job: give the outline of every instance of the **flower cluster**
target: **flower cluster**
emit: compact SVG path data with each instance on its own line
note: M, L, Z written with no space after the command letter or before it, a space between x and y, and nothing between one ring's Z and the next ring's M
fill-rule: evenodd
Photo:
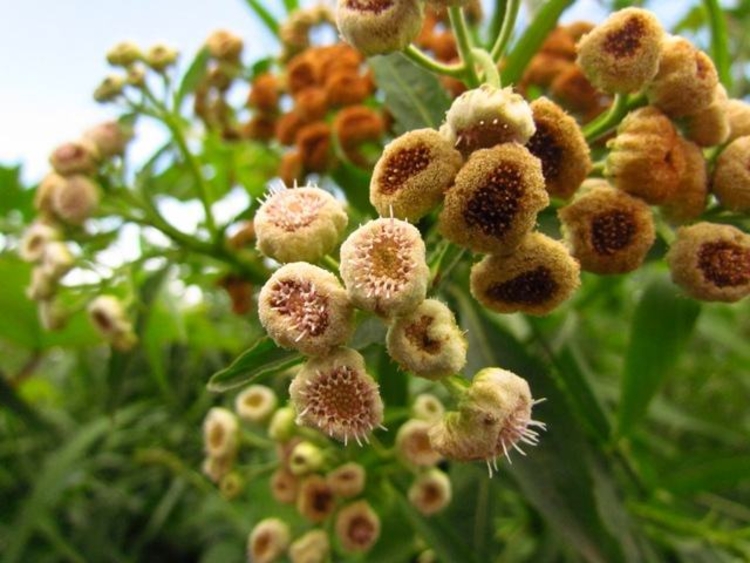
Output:
M99 102L104 103L115 101L127 93L128 89L141 92L148 78L148 70L152 71L158 75L164 75L177 61L179 54L177 50L165 44L156 44L144 51L136 44L130 41L124 41L116 45L106 53L107 62L113 67L121 69L123 73L112 74L104 78L94 93L94 99Z

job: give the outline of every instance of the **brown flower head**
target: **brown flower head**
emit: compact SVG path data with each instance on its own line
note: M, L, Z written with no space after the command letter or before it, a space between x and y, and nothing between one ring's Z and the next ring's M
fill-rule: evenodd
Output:
M536 131L526 145L527 149L541 161L547 191L550 195L569 199L587 176L591 168L590 151L581 131L575 120L556 104L545 97L534 100L531 105Z
M442 460L442 455L433 448L429 438L429 431L433 423L414 418L406 421L399 429L397 433L395 447L400 459L409 465L418 467L433 466Z
M725 87L719 83L714 90L713 99L707 107L686 117L684 121L685 129L685 136L691 141L702 147L710 147L724 143L730 135L730 123L728 113L728 97Z
M100 196L98 187L91 179L81 174L75 174L65 178L65 182L60 184L51 195L51 205L53 213L63 222L74 225L80 225L93 214L99 204Z
M300 514L309 521L316 524L325 520L333 511L335 507L335 498L333 492L323 476L317 474L313 474L308 476L302 481L298 492L296 504L297 509Z
M275 272L261 289L258 306L260 321L272 339L280 346L294 349L311 356L327 354L330 350L348 341L353 329L353 310L348 300L346 293L335 276L322 268L303 262L298 262L285 265Z
M672 223L680 224L695 220L705 211L708 199L709 183L707 163L702 150L697 144L682 140L685 158L685 170L677 190L673 197L660 206L664 215Z
M364 491L366 480L366 471L363 466L355 462L349 462L339 466L325 476L329 486L335 495L342 498L350 498L358 495Z
M212 457L225 458L232 458L236 453L238 445L238 439L239 427L237 418L231 411L219 407L215 407L210 409L203 422L203 429L204 447L206 454Z
M295 109L302 117L307 122L312 122L322 120L325 116L328 110L328 104L327 95L324 89L319 86L309 86L297 91L294 97Z
M128 142L132 139L133 130L117 121L108 121L89 129L84 133L83 138L94 145L99 155L105 158L122 155Z
M611 102L611 98L595 88L577 64L571 63L559 71L550 84L550 95L566 108L581 115L583 121L587 122L607 108Z
M389 218L382 218L370 221L353 232L342 244L340 252L341 262L340 273L352 303L358 307L386 317L405 314L413 310L424 300L429 282L429 269L426 263L424 242L418 229L405 221Z
M100 155L97 150L95 145L89 140L81 140L79 141L67 142L57 147L50 155L49 161L55 172L63 176L67 176L75 174L93 174L97 168Z
M750 103L739 99L729 99L725 108L729 122L730 132L729 136L727 140L732 141L742 136L750 135Z
M335 70L325 79L324 88L328 102L331 106L347 106L363 103L370 95L374 89L374 84L370 77L360 75L358 72L354 71L343 70Z
M627 8L613 13L604 22L582 37L578 44L578 62L591 82L597 87L607 92L636 92L657 74L662 43L665 33L655 16L651 12L638 8Z
M671 198L676 192L685 169L684 146L677 131L667 116L656 108L650 106L634 111L627 115L618 128L616 137L608 142L610 152L607 158L605 172L616 187L651 204L659 204Z
M449 240L477 252L509 253L535 225L538 212L549 204L549 198L545 189L541 161L535 157L525 148L515 143L506 143L493 148L476 151L456 176L455 184L445 195L445 205L440 216L440 232Z
M335 522L335 532L344 550L348 552L362 553L370 550L378 540L381 528L380 519L367 501L360 500L346 506L338 512Z
M403 50L419 34L424 18L422 3L417 0L337 0L336 21L340 33L345 40L364 55L369 56Z
M566 241L573 256L578 259L583 270L601 274L620 274L638 269L655 239L655 232L651 208L644 202L610 186L605 181L595 181L592 187L588 189L570 204L558 211Z
M444 193L451 185L463 162L461 155L441 134L432 129L419 129L410 131L398 137L385 146L382 154L375 167L370 184L370 201L382 216L392 215L398 218L414 221L427 214L443 200Z
M20 257L25 261L30 262L39 262L43 260L46 248L49 243L59 239L61 235L59 231L50 225L37 221L30 225L24 234L20 244L19 253Z
M272 495L276 501L285 504L292 504L296 503L297 495L299 487L299 479L286 468L279 468L272 474L270 482L271 491Z
M290 385L290 399L298 414L297 423L315 427L333 438L347 443L349 438L353 438L360 444L362 439L367 440L371 431L381 425L383 417L383 405L376 382L366 371L364 359L355 349L339 348L327 356L308 360Z
M447 474L439 469L432 468L418 475L410 487L407 494L408 499L411 505L415 507L420 513L426 516L430 516L439 512L445 508L450 502L452 497L452 489L450 480Z
M745 212L750 211L750 150L750 135L734 139L717 158L712 179L712 190L723 207L735 211Z
M295 150L291 150L283 153L279 166L278 175L282 182L287 186L298 185L296 184L301 183L305 176L305 174L301 156L299 152Z
M297 133L295 139L296 148L301 156L303 165L308 172L324 172L331 167L334 161L334 155L332 150L331 135L331 127L327 123L320 121L319 121L302 126Z
M251 89L247 101L247 105L265 113L272 113L276 111L278 107L280 95L280 89L277 77L268 72L258 74L254 77L251 83Z
M333 129L340 145L347 158L355 164L364 168L370 168L371 162L359 149L362 144L370 142L378 142L385 132L385 122L380 113L366 106L358 105L344 108L337 112L333 122Z
M277 518L268 518L259 522L253 529L249 535L247 543L247 552L248 560L254 563L271 563L280 559L288 547L290 540L290 533L289 526L284 522Z

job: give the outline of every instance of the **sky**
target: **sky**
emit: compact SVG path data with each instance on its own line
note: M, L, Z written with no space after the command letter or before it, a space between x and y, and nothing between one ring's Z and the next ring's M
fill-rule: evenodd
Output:
M97 104L92 97L93 90L110 70L105 60L105 52L120 40L132 40L146 48L154 43L165 42L183 52L182 63L186 65L211 31L222 28L235 32L246 39L245 61L276 49L275 41L252 15L244 0L198 1L194 0L36 0L29 2L0 0L3 17L0 23L0 165L22 163L25 182L36 182L46 173L48 155L57 144L78 138L86 128L115 116L113 108ZM580 16L599 21L603 14L594 0L582 0L566 15L568 19ZM148 131L140 135L130 148L130 155L137 160L157 144ZM264 0L264 4L277 13L282 13L282 0Z

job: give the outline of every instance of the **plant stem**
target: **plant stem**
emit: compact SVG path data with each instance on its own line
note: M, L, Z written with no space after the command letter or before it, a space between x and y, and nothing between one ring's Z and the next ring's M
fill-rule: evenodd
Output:
M465 69L464 64L446 65L434 59L411 43L403 52L410 60L429 71L439 74L456 78L460 78L464 75Z
M469 88L476 88L480 84L474 64L472 49L468 31L468 26L463 12L460 7L453 6L448 8L448 11L452 29L456 40L459 54L465 68L465 81Z
M325 255L322 259L323 263L331 270L335 273L338 273L340 269L340 263L335 258L330 255Z
M489 84L498 88L501 87L501 81L499 72L496 65L495 61L486 50L477 48L472 49L472 54L483 70L483 82Z
M257 0L244 0L263 23L270 32L277 37L279 36L279 32L280 26L273 15L262 3Z
M602 114L583 128L583 133L585 138L589 143L597 139L608 132L617 125L628 112L628 97L625 95L617 94L614 99L612 104L608 111Z
M510 38L515 25L520 6L520 0L507 0L504 4L504 10L502 24L498 35L490 51L490 55L495 62L499 62L504 52Z

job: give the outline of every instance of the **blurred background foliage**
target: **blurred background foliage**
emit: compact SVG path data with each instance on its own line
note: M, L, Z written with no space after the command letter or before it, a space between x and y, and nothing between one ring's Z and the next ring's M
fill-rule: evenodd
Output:
M698 304L677 295L664 263L653 261L632 275L601 277L586 274L575 300L545 319L495 315L478 307L466 294L466 271L459 268L444 290L470 340L470 371L488 365L501 365L527 377L536 396L548 398L538 412L549 428L539 447L488 480L483 466L452 464L454 502L445 513L426 520L403 502L403 483L379 483L383 539L366 560L388 562L410 561L427 545L441 561L461 563L472 561L748 561L750 554L750 304ZM182 561L227 562L243 560L246 535L256 521L276 510L264 479L270 471L260 452L247 467L247 490L230 502L201 473L201 422L210 406L230 403L234 395L207 392L208 377L225 367L260 336L257 323L232 314L228 294L216 284L220 271L204 257L161 246L143 236L135 243L142 258L131 263L114 290L137 301L139 346L127 354L104 347L80 311L60 333L42 329L35 304L24 296L31 268L15 256L19 237L34 215L32 187L20 184L18 167L0 167L0 520L0 560L10 563L32 561ZM260 196L275 167L256 145L230 145L208 135L199 154L212 169L218 200L235 181L247 187L251 196ZM750 2L744 0L724 6L733 71L732 96L748 95ZM697 3L674 28L706 47L710 44L706 3ZM181 199L179 168L166 168L153 178L150 189ZM187 286L200 287L200 299L184 300ZM349 182L358 171L341 168L338 182ZM397 90L385 102L399 115ZM611 8L650 2L601 2ZM283 397L287 381L272 383ZM380 377L394 368L383 361ZM387 76L385 65L375 72Z

